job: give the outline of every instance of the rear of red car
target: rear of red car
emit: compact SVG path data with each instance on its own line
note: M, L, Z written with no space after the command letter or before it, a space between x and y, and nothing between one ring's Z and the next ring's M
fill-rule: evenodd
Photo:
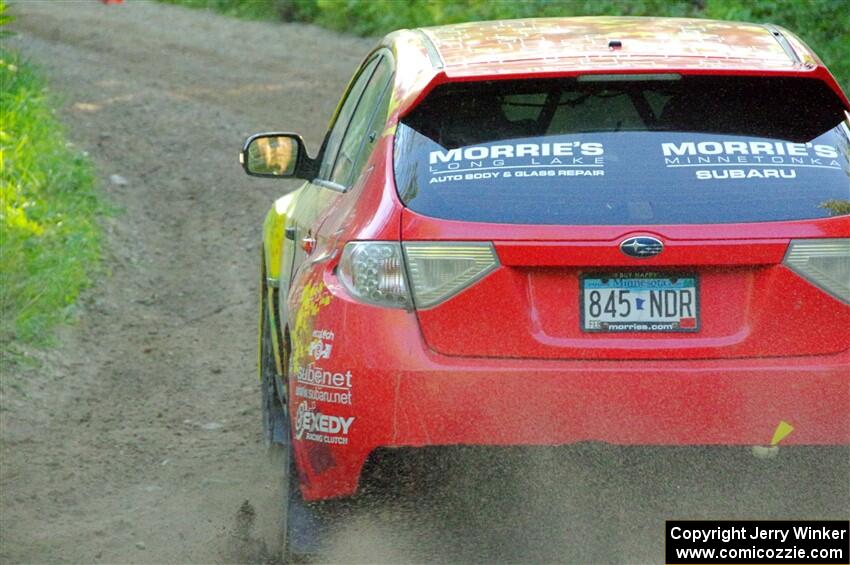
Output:
M419 291L456 270L441 271L440 251L427 251L432 244L407 244L406 257L422 334L433 351L452 356L562 360L695 360L835 355L850 347L850 277L848 229L848 122L842 103L826 85L814 79L660 75L586 75L580 78L443 85L402 122L396 140L396 184L407 207L403 240L478 240L487 259L474 264L472 254L464 259L476 273L434 295Z
M342 299L317 317L317 325L345 319L346 340L333 353L353 360L355 416L346 453L327 471L336 478L337 491L353 491L362 461L377 448L434 445L556 445L585 441L656 445L766 445L782 420L795 428L782 445L850 445L850 121L844 101L822 81L808 78L659 73L446 83L433 89L398 125L394 141L394 183L402 206L399 241L348 243L338 267L324 276L331 292ZM324 496L320 482L305 488L307 498Z

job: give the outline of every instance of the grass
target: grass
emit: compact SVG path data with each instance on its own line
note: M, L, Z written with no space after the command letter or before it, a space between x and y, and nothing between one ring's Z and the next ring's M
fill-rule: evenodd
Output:
M700 17L716 19L774 23L785 27L797 34L815 50L835 75L846 92L850 92L850 57L847 52L850 41L850 11L845 0L489 0L160 0L170 3L214 10L246 19L308 21L332 29L367 36L382 35L395 29L454 23L467 21L509 18L555 16L607 15Z
M0 315L0 351L9 355L16 343L44 345L52 340L54 325L67 319L81 290L88 285L99 263L101 232L96 220L105 210L96 193L92 165L86 156L67 142L63 128L54 114L53 105L41 75L15 52L0 48Z

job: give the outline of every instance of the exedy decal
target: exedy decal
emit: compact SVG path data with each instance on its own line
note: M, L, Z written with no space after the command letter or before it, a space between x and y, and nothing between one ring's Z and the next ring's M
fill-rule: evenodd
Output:
M296 414L295 431L295 438L322 443L337 444L344 445L348 443L348 433L355 419L353 416L345 417L324 414L309 405L306 400L299 404Z

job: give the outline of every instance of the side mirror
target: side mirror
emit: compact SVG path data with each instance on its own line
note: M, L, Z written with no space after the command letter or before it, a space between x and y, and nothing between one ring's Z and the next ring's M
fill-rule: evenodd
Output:
M240 161L246 173L253 176L283 178L311 178L314 162L307 154L303 140L299 135L292 133L263 133L252 135L245 141L240 157Z

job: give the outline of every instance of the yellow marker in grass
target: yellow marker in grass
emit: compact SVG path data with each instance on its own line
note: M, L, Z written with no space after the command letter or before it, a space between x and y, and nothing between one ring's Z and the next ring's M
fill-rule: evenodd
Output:
M784 421L780 421L773 435L771 442L771 446L775 446L791 433L794 431L794 427L789 423Z

